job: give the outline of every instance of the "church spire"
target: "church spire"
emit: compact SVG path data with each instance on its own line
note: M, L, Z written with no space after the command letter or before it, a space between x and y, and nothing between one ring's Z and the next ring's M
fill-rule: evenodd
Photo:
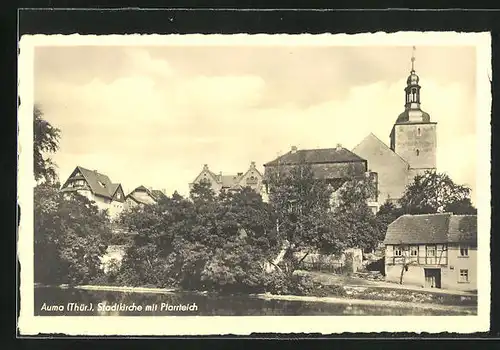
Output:
M409 76L407 80L407 86L405 89L405 108L420 109L420 91L419 78L415 71L415 53L416 49L414 45L412 50L411 65L411 71Z
M415 54L416 48L414 45L413 48L411 60L412 67L411 72L415 72L414 66L415 58Z
M419 84L420 79L415 70L416 52L416 47L414 46L412 47L411 64L411 70L406 82L407 84L404 90L405 92L405 111L401 113L397 120L397 123L420 122L429 122L430 118L428 114L421 110L420 91L421 87Z

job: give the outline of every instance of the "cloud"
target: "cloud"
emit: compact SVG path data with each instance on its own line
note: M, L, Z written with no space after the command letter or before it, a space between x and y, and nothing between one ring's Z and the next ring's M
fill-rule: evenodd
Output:
M251 160L260 165L275 158L278 152L286 153L293 144L301 148L334 147L338 142L351 149L371 131L386 143L394 122L403 109L406 75L396 79L360 79L355 83L323 77L317 86L302 72L303 81L295 82L270 74L277 68L269 64L266 68L269 74L259 74L256 67L252 72L243 70L244 64L229 74L192 73L179 68L180 63L152 56L146 49L127 49L120 72L114 79L104 79L99 74L82 83L60 78L57 74L46 73L36 84L35 95L44 108L47 119L62 130L61 149L54 157L60 168L62 177L67 176L76 165L98 169L131 189L141 184L167 189L171 194L175 189L186 194L188 185L206 162L216 171L234 173L246 170ZM475 173L471 171L475 153L469 151L475 147L475 99L470 96L470 87L457 81L449 82L422 75L422 107L438 125L438 170L448 172L455 181L475 187ZM340 68L330 73L339 78ZM314 78L319 76L318 68L314 67Z

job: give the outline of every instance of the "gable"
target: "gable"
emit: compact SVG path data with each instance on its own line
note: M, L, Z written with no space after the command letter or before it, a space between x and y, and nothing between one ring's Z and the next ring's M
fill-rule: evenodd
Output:
M206 180L210 182L211 183L218 183L217 178L217 176L212 172L208 170L202 170L202 172L197 176L193 182L194 183L198 183L201 181Z
M388 198L393 199L400 198L405 189L408 181L409 167L408 163L373 134L369 134L365 139L352 150L367 160L368 170L377 173L379 197L379 202L385 202Z
M369 161L369 168L371 168L371 163L387 163L388 165L401 167L406 168L408 167L408 163L401 157L396 153L390 149L387 145L374 135L371 133L360 142L353 150L354 153L365 159Z
M69 183L74 181L75 180L79 180L83 181L90 189L90 186L86 178L83 176L78 167L77 166L69 176L62 186L61 189L64 189L68 187Z
M113 196L112 200L120 202L124 202L125 201L125 197L123 189L121 185L122 184L118 184L117 188L114 193Z

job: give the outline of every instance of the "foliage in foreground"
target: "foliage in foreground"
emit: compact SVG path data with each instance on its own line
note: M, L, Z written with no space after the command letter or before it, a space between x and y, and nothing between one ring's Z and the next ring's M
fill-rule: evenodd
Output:
M108 216L106 212L99 211L97 207L85 197L74 194L65 199L56 186L48 184L43 184L36 187L34 193L34 262L35 282L47 284L60 284L64 283L77 284L85 284L96 278L102 273L100 267L100 258L105 252L111 233Z

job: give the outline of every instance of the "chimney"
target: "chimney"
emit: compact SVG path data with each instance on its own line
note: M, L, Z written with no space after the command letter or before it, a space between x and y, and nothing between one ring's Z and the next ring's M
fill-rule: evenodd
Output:
M209 165L205 164L204 163L203 170L208 170L208 166Z
M342 149L342 146L339 142L336 147L336 150L339 151Z
M238 177L243 175L243 173L242 172L238 172L237 175Z
M256 166L256 165L255 161L252 161L250 166L251 168L255 168Z
M291 153L293 154L297 152L297 147L296 146L292 146L291 149Z

